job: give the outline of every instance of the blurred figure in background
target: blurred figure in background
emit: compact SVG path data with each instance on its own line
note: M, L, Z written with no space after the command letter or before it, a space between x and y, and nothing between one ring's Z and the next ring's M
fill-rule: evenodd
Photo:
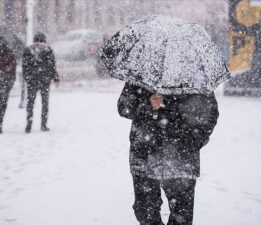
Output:
M0 36L1 36L6 40L8 40L8 44L9 48L11 48L16 58L16 65L17 63L16 70L16 74L17 72L16 78L18 78L18 81L21 86L21 97L19 105L19 108L24 108L25 103L26 85L24 80L22 77L22 73L20 69L20 65L22 57L23 49L24 51L25 46L24 42L21 40L24 38L17 36L17 35L10 27L6 26L0 26Z
M57 86L59 82L59 77L57 71L56 72L55 57L53 51L50 46L46 45L46 37L43 33L39 32L34 35L34 41L33 45L25 48L23 54L22 62L23 76L27 84L27 123L25 131L27 133L31 132L33 117L33 109L36 96L37 92L40 90L42 101L41 131L49 131L49 128L47 127L48 111L50 84L53 79Z
M16 72L16 59L14 54L12 50L8 47L8 43L7 42L4 38L0 36L0 133L2 133L2 129L3 119L7 106L8 99L10 91L13 86L16 76L15 78Z

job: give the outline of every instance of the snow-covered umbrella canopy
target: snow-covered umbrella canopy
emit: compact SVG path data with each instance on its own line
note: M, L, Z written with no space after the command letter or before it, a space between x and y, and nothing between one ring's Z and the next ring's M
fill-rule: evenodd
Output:
M229 72L217 48L205 30L201 26L194 23L187 22L175 17L167 16L150 16L129 25L122 29L100 47L97 52L100 57L109 71L111 76L129 83L145 88L149 91L165 95L174 94L188 94L199 93L206 94L213 91L222 82L229 77Z

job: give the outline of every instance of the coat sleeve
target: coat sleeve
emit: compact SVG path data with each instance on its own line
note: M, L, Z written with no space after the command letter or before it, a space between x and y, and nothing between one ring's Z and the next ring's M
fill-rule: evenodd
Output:
M17 64L15 55L12 53L11 60L11 70L10 68L11 76L12 74L14 81L16 78L16 68Z
M7 64L5 68L5 73L6 71L9 75L10 74L11 77L14 81L16 77L16 59L14 54L12 50L9 50L9 52L7 56Z
M55 82L59 82L60 81L58 73L56 67L56 62L54 53L52 49L50 49L50 53L48 59L49 62L48 63L50 66L50 70L52 71L50 71L52 74L52 76Z
M150 117L153 115L151 106L148 103L148 95L147 91L136 86L131 85L127 83L126 83L119 98L117 106L118 106L118 109L119 115L125 118L133 120L136 119L145 119L146 117Z
M193 95L186 100L182 106L180 106L181 116L181 125L179 133L180 135L180 140L183 146L191 150L198 150L207 144L216 124L219 115L217 102L214 93L208 96L200 95Z
M33 75L32 76L33 65L34 61L33 63L33 58L29 48L27 47L26 47L23 52L22 59L22 71L24 79L28 82L32 77Z

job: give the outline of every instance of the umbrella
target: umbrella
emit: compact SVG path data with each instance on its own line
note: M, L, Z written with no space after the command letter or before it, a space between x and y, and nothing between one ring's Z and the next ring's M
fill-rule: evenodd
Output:
M17 36L13 31L4 26L0 27L0 36L4 37L5 39L8 43L9 47L13 50L15 54L17 59L20 59L22 57L22 53L25 46L24 44Z
M201 26L194 23L187 22L178 18L170 16L150 16L135 22L122 29L111 38L104 43L97 51L97 53L109 71L111 76L129 83L145 88L149 91L165 95L174 94L186 94L201 93L206 94L213 91L222 82L229 77L229 72L217 48L205 30Z

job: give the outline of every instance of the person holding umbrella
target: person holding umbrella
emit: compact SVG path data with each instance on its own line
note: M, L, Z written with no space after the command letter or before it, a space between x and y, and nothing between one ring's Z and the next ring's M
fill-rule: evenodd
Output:
M118 109L120 116L132 120L130 136L130 168L133 179L135 198L133 208L137 219L141 225L163 225L160 212L162 202L161 194L162 187L168 199L170 214L167 225L193 225L193 215L194 193L197 178L200 174L200 149L207 144L215 126L219 115L217 102L214 93L215 88L222 82L229 77L229 73L216 47L202 27L170 16L151 16L131 24L121 30L99 48L97 52L101 58L112 77L125 81L125 85L118 101Z
M33 109L36 96L37 92L40 91L42 99L42 106L41 129L43 131L49 131L49 128L47 127L48 111L50 84L53 79L57 86L59 82L59 77L57 71L56 72L55 57L53 51L50 46L46 45L46 37L43 33L39 32L34 35L34 44L24 49L22 61L23 76L27 84L27 124L25 130L26 134L31 132L33 117Z
M4 115L7 107L7 104L10 92L13 86L14 82L16 78L16 59L12 49L9 48L8 45L7 41L1 36L0 37L0 135L2 132L2 127Z

